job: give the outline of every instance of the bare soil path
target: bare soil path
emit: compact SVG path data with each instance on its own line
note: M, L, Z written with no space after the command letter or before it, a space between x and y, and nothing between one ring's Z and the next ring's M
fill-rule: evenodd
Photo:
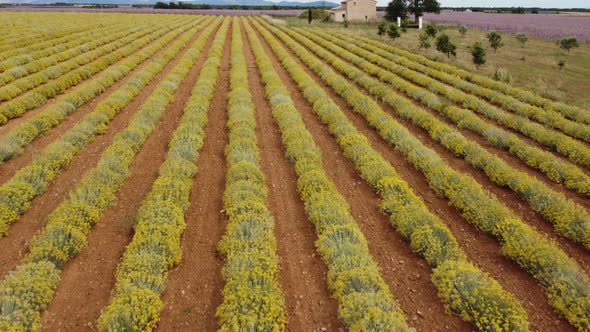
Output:
M357 88L366 95L371 97L384 111L388 113L407 129L427 147L433 150L452 168L470 176L480 184L482 188L494 194L501 203L510 209L525 222L540 232L555 240L564 251L578 261L583 269L588 273L590 272L590 252L581 245L574 242L558 234L551 223L543 219L541 215L535 212L520 196L510 189L505 187L501 187L492 182L483 171L474 167L462 158L456 156L450 151L430 137L427 131L413 124L411 121L402 119L394 109L377 98L373 97L362 87L353 81L344 76L346 80ZM334 67L327 63L326 66L330 66L335 72L339 72ZM360 118L365 122L363 117L355 113L354 116ZM383 140L379 135L379 140Z
M351 213L359 225L368 242L371 255L380 267L382 275L391 289L394 296L408 317L410 325L421 331L435 331L439 330L468 331L472 330L472 325L463 321L459 317L446 314L444 306L438 298L436 289L430 281L430 268L424 260L412 252L409 246L389 223L387 216L382 213L379 207L379 196L360 178L353 165L343 154L335 139L331 135L327 129L314 114L311 107L292 79L268 46L265 45L275 68L290 91L296 107L301 113L307 128L312 134L317 145L322 149L324 168L340 193L345 197L351 208Z
M323 327L332 332L345 327L338 317L338 303L331 295L327 285L327 268L317 253L314 243L317 239L313 223L306 216L304 207L297 190L297 177L292 163L286 159L278 126L273 118L271 109L265 98L265 89L260 77L249 42L245 42L245 54L248 65L249 84L255 106L257 119L257 139L261 154L261 163L269 192L268 205L275 219L275 232L280 260L280 280L287 307L288 321L288 331L318 331ZM243 28L243 41L248 41Z
M221 273L222 260L217 248L225 229L226 217L223 213L223 194L225 187L226 168L224 150L228 140L225 128L227 120L226 108L229 83L231 32L230 26L226 40L216 90L208 114L209 118L205 133L205 142L197 164L198 170L191 193L191 205L186 214L186 228L182 241L183 261L169 273L167 285L162 298L164 302L161 318L156 330L163 331L214 331L218 329L218 325L215 312L222 299L223 280Z
M498 242L465 221L457 210L449 205L446 199L439 197L430 188L423 174L412 166L401 154L382 139L376 130L370 127L362 116L353 112L351 107L332 88L325 85L319 77L306 67L306 71L317 81L345 113L361 133L366 136L377 151L394 166L403 179L410 183L415 193L421 198L431 211L440 217L448 226L468 256L471 262L496 279L504 289L515 295L527 312L529 316L531 331L576 331L567 321L560 318L549 304L542 287L527 273L517 265L500 254ZM424 142L425 133L417 133L418 137ZM400 120L405 125L411 129L412 125ZM437 324L433 327L446 330ZM405 273L405 267L399 273ZM305 66L298 58L299 63ZM401 294L395 294L399 298ZM401 291L407 292L407 289Z
M104 215L88 237L88 245L82 253L70 261L63 270L62 276L54 298L43 318L43 330L48 331L72 331L94 326L102 308L108 304L110 293L116 282L115 276L116 268L125 249L132 237L134 221L145 195L150 191L153 183L157 177L160 165L165 159L169 141L182 116L184 105L190 96L193 84L199 73L213 38L211 36L200 57L180 86L157 126L136 156L130 169L131 177L127 179L117 194L117 204ZM178 54L175 63L181 58L183 54Z
M14 268L27 252L29 243L33 236L37 232L44 226L47 217L59 204L77 184L87 171L96 165L102 153L111 143L115 135L127 126L128 122L142 104L153 91L157 85L181 58L177 58L166 65L160 74L124 109L116 115L109 125L106 132L89 144L73 159L72 163L61 172L45 192L33 199L31 208L23 214L19 220L12 225L7 236L0 239L0 249L4 254L0 258L0 278L4 278L7 272ZM183 54L188 48L188 46L178 53Z

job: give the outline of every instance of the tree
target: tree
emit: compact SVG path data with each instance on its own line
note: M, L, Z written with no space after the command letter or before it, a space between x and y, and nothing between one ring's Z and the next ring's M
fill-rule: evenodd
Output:
M436 0L406 0L408 4L407 3L408 12L413 14L416 22L418 22L418 18L422 16L425 13L433 13L440 14L440 3Z
M438 33L438 28L434 23L430 23L425 26L424 33L428 36L434 38L435 38L437 33Z
M496 31L492 31L487 34L487 38L490 43L490 46L494 49L494 53L501 47L503 46L502 39L501 35L497 32Z
M461 35L464 36L466 35L468 30L466 26L464 25L459 25L458 30Z
M386 24L387 23L383 22L378 25L378 30L377 34L381 37L380 38L386 34L387 28Z
M391 23L388 28L387 30L387 34L389 38L393 41L401 36L400 28L395 24L393 23Z
M308 9L308 24L311 24L312 20L312 9L310 9L312 8Z
M515 38L521 43L521 47L524 48L527 41L528 41L528 38L527 34L523 33L519 33L515 35Z
M431 47L430 38L427 34L423 33L422 32L419 36L419 44L420 48L428 49Z
M478 67L486 63L486 51L482 45L481 42L476 42L472 48L471 52L472 56L473 63L475 64L476 68L480 68Z
M564 38L559 41L560 48L561 48L567 51L568 55L572 49L580 46L579 41L578 43L577 38L572 36L573 37L568 37Z
M453 44L450 39L448 35L444 34L441 34L436 40L436 49L442 53L446 54L449 58L452 56L456 56L456 45Z
M386 10L385 19L389 21L396 21L398 16L399 17L403 18L407 17L407 9L406 0L393 0L387 4Z

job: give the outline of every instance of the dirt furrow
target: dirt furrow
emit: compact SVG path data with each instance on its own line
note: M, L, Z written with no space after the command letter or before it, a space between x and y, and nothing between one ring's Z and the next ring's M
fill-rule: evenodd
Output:
M279 129L272 116L271 109L265 98L265 91L249 43L245 43L245 54L248 65L249 83L256 111L257 125L257 139L261 154L261 165L266 178L266 182L269 192L268 205L275 219L275 232L280 260L280 282L284 293L287 310L289 331L309 331L318 330L324 327L331 331L344 327L337 314L338 304L331 296L326 282L327 268L316 251L314 244L317 238L313 224L306 216L303 203L297 191L296 175L292 163L285 157ZM242 29L243 39L247 42L246 29Z
M91 63L103 61L113 53L117 51L121 48L128 45L124 45L111 51L97 57L88 63L62 73L58 76L50 79L44 82L26 90L17 96L9 100L4 101L0 103L1 106L29 94L33 91L38 88L55 82L64 76L76 71L77 70L88 69ZM104 69L93 74L89 77L78 82L52 97L46 100L44 105L40 107L47 105L51 101L53 101L60 96L69 92L85 82L100 74ZM139 39L154 33L166 26L161 25L160 28L144 34L136 38ZM135 51L130 54L132 54L144 48L153 41L148 41L145 45L141 46ZM8 119L8 122L4 126L8 125L10 122L22 116ZM112 63L114 64L118 63L129 55L128 55ZM162 33L160 37L169 32L175 29L171 29ZM119 41L119 40L128 37L124 36L116 41L109 43L109 45ZM151 27L146 27L140 31L144 31L151 29ZM23 115L31 111L36 109L31 109L26 111ZM184 26L191 23L181 24ZM113 65L112 64L105 68L106 69ZM24 77L20 79L27 78Z
M421 108L430 112L432 116L445 123L454 129L458 131L467 138L475 142L488 151L496 155L509 165L516 169L536 178L553 190L562 193L569 199L586 208L590 208L590 200L584 196L575 192L560 184L555 182L542 172L528 165L516 156L505 150L495 147L484 138L478 134L466 129L458 127L454 122L435 111L429 109L413 99L409 96L401 91L396 90L394 86L390 87L398 94L405 97L417 107ZM567 158L549 150L545 147L521 134L521 139L528 144L549 152L566 162L571 163ZM504 130L509 131L511 129L502 126L474 111L473 114L482 120ZM436 95L447 103L452 104L460 108L463 106L453 102L441 95ZM422 87L418 85L401 77L400 78L418 89ZM590 175L590 171L582 166L579 166L581 170ZM375 79L379 80L377 76L365 73ZM359 66L350 63L350 65L362 70ZM343 61L347 61L341 57L339 57Z
M462 158L456 156L450 151L430 137L427 131L415 125L409 120L402 119L394 109L394 108L386 104L379 99L372 96L362 87L347 77L343 76L346 80L357 88L366 95L371 97L378 105L405 127L427 147L433 150L449 165L455 169L465 174L469 175L480 184L482 188L494 194L502 204L509 208L525 222L533 227L540 232L555 240L564 251L578 261L583 269L588 273L590 270L590 252L581 245L570 240L558 234L551 223L543 219L542 216L534 211L525 200L509 188L499 186L492 182L483 171L474 167ZM355 113L353 116L358 117L366 122L363 117ZM326 62L326 66L330 66L334 71L339 72L331 65ZM378 136L381 141L383 139Z
M469 258L473 263L496 279L504 289L515 295L527 312L529 316L531 331L571 331L575 330L568 322L560 318L549 304L543 289L529 274L514 263L501 255L498 242L465 221L457 210L449 205L447 200L436 195L430 188L423 174L417 170L396 150L383 140L375 130L369 126L363 117L353 112L352 108L332 88L325 85L319 77L306 67L306 72L316 80L345 113L359 131L368 138L374 148L395 167L401 177L411 185L415 193L421 198L431 211L437 215L446 223ZM430 328L441 330L448 330L443 326L437 324ZM406 271L405 266L398 271L403 275ZM360 194L353 190L353 196L365 196ZM403 305L401 294L395 294ZM401 292L412 292L407 288L402 288ZM424 134L418 132L418 136L422 141ZM296 59L301 64L305 66L300 60ZM407 261L403 263L408 266Z
M443 330L464 331L470 331L473 327L456 316L446 314L444 306L437 296L437 290L430 281L430 268L424 260L412 252L409 246L403 239L390 225L387 216L382 213L379 207L379 197L368 184L363 181L356 171L352 162L346 159L337 143L328 130L313 113L311 106L306 102L305 98L287 72L282 67L276 56L270 55L276 69L290 91L297 108L301 113L307 127L313 135L316 143L322 149L324 168L338 190L347 200L350 205L352 214L368 241L371 254L379 266L382 274L410 321L409 323L418 330L429 331ZM269 53L270 49L265 43L265 47Z
M45 104L25 112L22 116L11 119L6 123L0 127L0 137L3 136L13 128L19 124L26 121L30 118L46 109L48 107L60 101L61 98L66 94L77 88L78 86L99 76L109 69L122 63L126 58L142 51L171 31L181 27L185 27L189 24L188 22L163 34L155 40L149 42L128 56L117 61L105 69L100 71L83 81L75 85L68 88L61 93L47 100ZM143 61L148 63L149 60ZM102 57L109 56L107 54ZM138 67L142 66L141 63ZM87 103L93 102L92 100ZM43 84L49 83L47 82ZM100 97L98 96L94 98Z
M572 161L565 155L560 153L555 150L550 148L543 144L529 137L517 130L504 125L491 118L477 112L473 111L472 113L480 119L487 123L491 125L496 126L510 133L515 135L524 142L529 145L533 146L551 154L553 158L559 159L565 162L569 163L573 163L583 170L586 174L590 175L590 168L586 167L587 166L577 164ZM465 108L460 105L451 101L443 96L437 95L440 98L444 100L449 103L461 108ZM449 120L449 124L453 122Z
M432 116L445 123L462 134L464 136L470 140L475 142L488 151L500 158L514 169L524 172L542 182L548 187L554 191L564 194L568 198L587 209L590 209L590 200L581 194L569 189L563 185L552 180L544 173L528 165L522 160L515 155L503 149L495 147L484 138L478 134L466 129L458 127L455 123L436 112L414 102L415 105L424 109L430 112ZM590 175L590 172L582 167L579 168ZM542 150L547 151L545 148L541 147ZM566 158L562 160L568 162Z
M494 194L500 202L510 209L525 222L540 232L555 240L564 251L577 260L586 272L590 272L590 252L580 244L574 242L560 235L555 231L554 226L531 208L529 204L516 193L509 188L505 187L501 187L490 180L484 172L470 164L465 160L456 156L450 151L430 137L427 131L414 125L409 121L401 119L393 108L374 98L377 103L388 113L392 115L397 121L401 123L413 134L421 140L424 145L433 150L449 165L462 173L469 175L482 186L482 188ZM366 90L361 90L366 94Z
M215 312L222 299L223 280L221 274L222 260L217 250L217 246L224 233L226 218L223 214L223 194L225 187L226 168L224 150L228 140L225 128L227 120L226 106L229 87L231 28L230 26L224 49L217 86L208 114L209 119L205 132L205 142L197 164L198 172L193 183L191 194L191 205L186 214L186 228L182 241L183 256L181 263L169 273L166 289L162 297L164 304L157 330L162 331L215 331L218 327Z
M24 153L0 164L0 184L7 181L21 168L31 162L35 155L81 121L82 118L94 110L97 105L116 91L124 84L135 74L139 72L150 63L152 58L156 58L168 48L170 42L149 58L135 68L123 78L118 81L102 93L98 95L79 108L73 113L69 115L59 124L43 135L34 140L24 148ZM25 122L31 118L36 114L41 112L56 102L61 98L54 98L47 104L34 110L27 112L21 117L13 119L0 128L0 137L7 133L19 123ZM124 57L112 66L115 66L126 60ZM152 42L136 52L139 52L158 40ZM102 72L95 74L99 76ZM93 76L88 80L92 80Z
M26 253L30 241L35 233L39 231L44 225L47 217L69 193L88 170L95 166L102 153L111 143L114 137L120 130L124 129L135 112L143 103L169 71L176 65L189 46L190 42L174 60L169 63L139 95L120 112L116 116L110 123L105 133L99 136L89 144L75 157L70 165L62 170L45 192L33 199L31 208L23 214L19 220L11 226L9 233L4 237L0 239L0 251L4 253L0 258L0 278L4 278L5 274L14 268ZM191 43L200 35L196 34Z
M100 314L101 309L108 303L111 290L116 282L115 277L116 268L125 249L132 237L134 221L141 203L157 177L159 168L165 158L169 141L182 116L184 104L190 96L193 85L200 71L213 37L211 36L198 61L193 67L177 91L173 100L168 106L158 126L149 137L135 158L130 169L131 175L117 193L117 205L108 210L88 237L88 245L82 253L71 260L65 267L53 301L43 316L43 330L48 331L67 331L80 330L92 327Z

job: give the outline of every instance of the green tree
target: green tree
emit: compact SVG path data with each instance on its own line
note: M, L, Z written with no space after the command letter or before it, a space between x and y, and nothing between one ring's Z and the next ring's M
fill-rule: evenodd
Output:
M435 38L439 30L436 24L432 23L430 23L425 26L424 31L425 34L430 37Z
M436 13L436 14L440 13L440 3L436 0L406 0L407 4L408 12L413 14L416 22L418 22L418 18L425 13Z
M387 28L387 27L385 22L381 22L378 26L378 30L377 33L380 37L381 38L386 34Z
M524 48L527 41L528 41L528 38L527 34L523 33L519 33L515 35L515 38L521 43L521 47Z
M449 58L452 56L456 56L456 45L452 43L448 35L445 34L441 34L436 40L436 49L440 52L446 54Z
M468 30L466 26L464 25L459 25L458 30L461 35L464 36L466 35Z
M560 48L564 49L569 54L571 50L572 49L580 46L579 41L578 43L577 38L572 36L573 37L568 37L564 38L559 41Z
M491 31L487 34L487 38L489 42L491 47L494 49L494 53L501 47L503 46L502 40L502 36L497 32L495 31Z
M387 34L389 38L393 41L398 38L401 37L401 32L399 27L395 23L391 23L388 28L387 30Z
M311 24L312 20L312 9L310 9L312 8L308 9L308 24Z
M478 67L486 63L486 51L482 45L481 42L477 41L473 46L471 50L472 58L474 64L475 64L476 68L480 68Z
M396 21L398 16L399 17L403 18L407 17L407 8L406 1L404 0L393 0L387 4L386 10L385 19L389 21Z
M419 36L419 44L420 48L429 49L431 46L430 40L430 36L424 33L421 33Z

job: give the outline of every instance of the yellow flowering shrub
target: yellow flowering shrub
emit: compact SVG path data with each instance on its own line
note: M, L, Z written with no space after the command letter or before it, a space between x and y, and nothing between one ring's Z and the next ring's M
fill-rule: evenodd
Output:
M135 98L141 91L185 45L190 38L190 31L196 31L192 29L180 37L180 42L166 50L161 56L155 59L140 72L135 75L115 92L96 106L95 110L83 118L81 122L69 130L58 140L49 145L36 156L31 164L20 169L10 180L0 187L0 192L5 192L4 197L10 197L11 207L6 207L4 212L0 215L0 237L5 234L10 224L17 220L19 215L28 209L29 204L32 199L45 191L51 182L59 173L94 137L104 131L112 118ZM67 115L58 103L26 122L14 128L0 144L0 151L5 152L1 157L8 158L14 155L13 151L20 148L21 144L30 142L33 138L42 133L26 134L49 122L54 126L64 120ZM137 65L164 45L157 43L152 47L144 49L145 53L130 57L129 62L125 61L120 66L125 66L133 64ZM130 128L125 133L126 137L140 137L142 132L135 128ZM178 29L159 42L169 42L183 30ZM31 186L33 190L24 191L17 189L24 185ZM10 152L1 148L9 146ZM0 210L3 204L0 200ZM74 111L69 109L65 112Z
M191 96L184 106L184 113L170 141L167 154L151 190L144 199L138 212L133 239L126 249L116 273L116 283L109 303L103 310L98 320L99 331L151 331L158 320L162 304L160 294L164 289L169 268L180 262L182 254L181 243L181 236L185 228L184 214L189 206L189 196L192 185L192 179L196 172L196 163L203 144L204 128L207 121L206 114L214 91L222 50L230 20L219 18L207 21L208 25L170 73L161 82L158 87L161 100L157 102L159 113L153 114L159 116L171 100L175 91L196 62L204 48L209 37L221 23L202 69L192 91ZM200 93L209 90L208 94ZM136 134L143 135L141 130Z
M488 77L464 70L457 67L428 59L421 55L403 50L371 39L356 35L352 38L346 35L338 34L339 37L358 45L369 44L378 54L387 53L405 66L414 70L422 72L439 80L452 85L466 92L478 95L494 102L497 98L508 106L513 105L520 107L533 109L538 113L546 111L553 116L559 115L583 124L590 125L590 114L581 108L548 99L541 96L503 82L494 80ZM537 110L530 105L544 108L544 110ZM555 110L559 114L552 114Z
M517 131L550 148L566 156L575 163L586 166L590 166L590 152L583 143L569 136L530 120L526 115L512 114L492 105L469 93L477 94L483 96L480 92L484 90L489 90L491 95L498 95L495 91L478 87L455 76L461 70L454 67L448 67L458 71L450 74L439 71L436 67L448 65L424 59L429 65L424 65L416 62L416 58L421 58L421 56L392 47L383 44L363 37L353 38L346 36L327 34L321 36L329 36L330 40L346 41L346 49L356 51L368 60L387 69L381 72L390 79L394 73L444 96L466 108L464 111L472 110L492 119L501 125ZM561 118L562 127L575 137L587 140L589 134L590 115L579 111L574 111L578 124ZM433 108L447 116L452 115L456 109L437 106ZM412 85L397 79L395 84L403 88ZM537 109L535 112L546 118L545 111ZM574 108L564 104L564 109L572 110ZM415 87L412 92L418 92ZM549 107L549 112L555 108ZM500 83L490 79L491 82ZM452 86L441 83L446 82ZM351 46L351 43L359 46ZM470 84L473 88L467 88ZM424 97L418 94L414 96Z
M278 260L276 240L274 236L272 215L266 204L267 193L264 176L260 167L258 148L256 142L256 128L255 111L248 85L248 73L245 59L239 19L234 18L232 24L230 87L228 102L228 117L229 141L225 150L226 161L228 169L224 197L224 205L228 220L225 234L219 245L220 252L224 255L225 261L222 271L224 280L223 299L216 314L220 322L220 331L284 331L287 321L284 297L278 281Z
M10 84L0 88L0 96L6 95L8 101L0 105L0 114L9 119L21 116L27 111L43 105L52 97L79 83L129 55L172 29L172 27L154 25L145 30L130 34L111 45L106 45L98 49L82 55L92 61L83 67L70 71L65 69L46 68L47 73L41 72L25 77ZM99 55L109 54L94 60ZM6 92L2 89L10 89L10 93ZM95 52L94 59L90 54Z
M252 27L247 23L246 30L272 110L272 114L279 127L287 157L294 162L298 180L297 187L305 206L306 213L315 226L318 237L316 244L317 249L328 268L328 285L339 304L339 315L350 330L357 331L384 328L394 331L411 331L405 320L405 316L394 300L387 286L380 275L378 268L368 252L367 242L350 213L346 201L338 192L322 168L321 153L295 107L287 90L272 65ZM263 34L264 38L274 46L267 35Z
M324 59L331 63L335 68L368 90L370 94L374 95L393 107L398 112L402 118L406 119L426 130L433 139L455 154L463 158L475 167L482 169L491 180L501 186L509 187L525 200L535 211L539 213L547 220L553 223L558 232L590 248L590 213L574 202L566 199L564 195L551 189L542 182L524 172L514 169L500 158L461 134L456 130L439 120L426 110L416 107L406 99L394 93L387 85L372 78L363 72L388 77L387 81L397 88L404 84L400 79L380 68L336 44L346 45L334 38L321 38L317 35L301 29L295 29L302 35L291 34L312 49ZM367 110L378 106L357 92L352 91L345 93L351 105L358 110ZM430 92L409 85L404 91L420 100ZM327 49L361 67L362 71L351 66L325 50ZM369 52L353 47L358 53L368 56ZM444 102L438 102L442 109ZM590 178L584 175L584 176L590 184ZM329 82L335 79L324 78ZM367 100L361 104L363 97ZM371 112L361 111L366 114Z
M409 185L400 178L395 169L372 148L366 137L362 136L339 108L310 76L299 74L304 71L293 59L291 55L266 31L259 28L285 67L295 80L313 106L313 110L336 138L346 157L352 161L363 179L377 191L381 197L381 206L390 216L391 223L411 245L412 249L426 259L433 269L433 281L446 305L483 330L494 328L498 322L512 322L511 328L503 330L524 331L528 329L527 315L521 305L495 281L478 269L472 268L466 277L459 269L471 265L450 231L440 219L429 211L421 200L414 194ZM333 83L341 93L351 97L351 104L358 108L371 107L371 104L356 94L349 84L335 73L324 70L321 76L326 82ZM313 70L323 70L326 66L280 31L267 26L282 40ZM339 264L358 272L348 277L354 278L356 287L366 288L366 277L358 269L363 260L355 257L353 259L339 260ZM358 242L354 234L346 228L338 227L330 229L339 235L330 239L339 243ZM449 284L464 296L458 297L448 291ZM383 124L385 120L376 116L371 119ZM349 251L348 246L335 247L340 251ZM388 130L396 130L391 123ZM475 300L482 305L472 305ZM373 291L379 291L379 287L373 287ZM467 284L477 286L468 288Z
M10 311L5 311L1 306L0 321L7 321L16 328L37 331L40 327L40 312L44 310L52 299L62 266L72 257L78 254L86 244L86 239L93 225L113 202L118 189L128 176L128 170L136 154L158 123L179 84L189 72L191 65L196 62L209 36L216 24L208 26L184 54L178 63L145 101L124 130L116 135L112 143L103 153L96 166L85 175L71 194L49 215L48 225L32 240L29 253L23 260L22 264L0 284L0 289L26 289L26 293L18 297L20 302ZM146 285L157 286L163 284L156 278L130 273L126 275L135 280L134 285ZM21 272L36 266L49 266L52 278L44 277L42 281L37 281L42 277ZM191 40L192 34L187 34L173 43L172 49L177 53ZM136 244L141 250L150 248L166 250L156 242L145 241ZM156 235L153 229L139 227L138 235L148 233ZM11 294L0 292L0 303L9 300ZM134 292L129 298L147 300L152 299L145 294L136 297ZM137 315L142 322L147 321L146 312L142 310ZM166 63L175 57L173 53L169 58L165 56L157 60ZM163 235L176 234L168 228L158 233ZM180 258L172 257L168 262L176 262ZM162 243L171 243L169 236ZM150 303L145 307L152 308L154 303ZM199 25L202 27L208 22L204 21ZM170 250L175 254L179 251ZM139 293L144 293L142 288ZM133 312L130 316L135 317ZM73 214L75 218L70 219Z
M365 117L370 125L391 145L401 152L412 165L424 174L430 186L438 194L447 198L452 206L458 209L466 220L485 232L497 238L504 247L511 245L504 239L516 239L522 242L528 234L534 235L538 241L527 242L530 248L516 247L514 251L503 250L504 254L516 262L538 279L551 299L555 299L550 303L576 326L582 326L590 322L590 302L586 301L590 293L590 281L575 261L569 257L555 244L541 240L541 236L525 224L510 210L501 204L496 197L486 191L472 178L461 173L447 165L434 151L427 148L404 127L383 111L374 101L347 82L345 78L336 76L333 70L290 37L292 36L330 61L333 66L351 75L351 78L361 85L369 81L364 74L348 64L338 59L312 41L286 28L280 30L265 24L266 28L274 32L294 53L326 82L330 85L336 80L340 79L339 92L356 112ZM509 220L528 232L509 232L502 225ZM432 126L432 121L416 110L418 124L425 120L429 128L435 128L438 134L440 126ZM403 101L395 108L409 118L414 119L404 110L409 110L407 101ZM565 275L560 273L565 265L570 270ZM498 321L497 319L483 319L478 323ZM519 312L514 310L488 311L491 312ZM577 226L578 221L573 219L570 225ZM474 310L467 302L464 308ZM560 259L547 259L559 255ZM474 315L464 315L464 317L478 317ZM565 301L569 306L559 305ZM571 289L568 294L562 289ZM536 254L526 254L532 251Z

